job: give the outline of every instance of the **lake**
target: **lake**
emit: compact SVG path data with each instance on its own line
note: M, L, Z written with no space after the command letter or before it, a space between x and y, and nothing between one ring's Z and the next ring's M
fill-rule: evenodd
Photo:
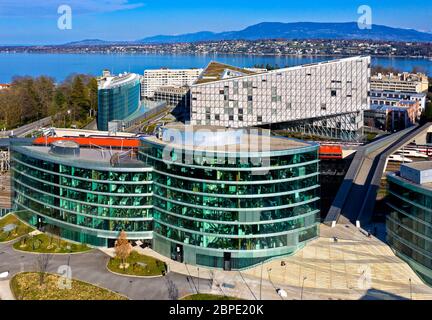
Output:
M143 74L144 69L155 69L163 67L170 68L204 68L210 61L214 60L241 67L251 67L257 64L276 64L282 67L299 65L335 59L335 57L315 56L264 56L242 55L172 55L150 54L41 54L15 53L0 53L0 83L9 83L14 76L22 76L27 75L31 76L48 75L60 82L72 73L82 73L98 75L106 68L117 74L125 71ZM392 66L405 71L411 71L414 66L418 66L426 70L432 76L432 61L424 59L379 57L372 60L374 65Z

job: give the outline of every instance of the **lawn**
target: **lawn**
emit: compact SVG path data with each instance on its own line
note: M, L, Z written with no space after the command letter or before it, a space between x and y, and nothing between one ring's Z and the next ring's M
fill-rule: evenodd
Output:
M11 280L11 289L17 300L127 300L127 298L114 292L77 280L72 279L70 290L66 285L63 289L59 285L59 283L63 283L67 285L67 283L62 280L59 275L51 274L47 274L42 285L40 285L39 278L39 274L35 272L29 273L26 272L15 275Z
M69 242L60 238L56 236L52 236L48 234L40 234L33 236L28 236L24 237L13 245L14 249L27 252L42 253L50 253L54 254L59 253L74 253L85 252L93 249L84 244L77 244Z
M142 276L158 276L163 275L167 271L165 263L157 259L148 256L142 255L135 251L132 251L129 257L126 262L129 266L125 269L120 269L121 260L116 258L111 258L108 264L108 269L114 272L127 275Z
M224 300L241 300L238 298L225 296L221 295L205 294L192 294L194 295L190 295L183 298L180 300L207 300L211 301Z
M0 219L0 242L5 242L13 240L18 238L29 233L34 230L34 229L20 221L16 216L12 214L9 214L4 217ZM2 229L6 226L15 226L15 228L11 231L6 231L6 232Z

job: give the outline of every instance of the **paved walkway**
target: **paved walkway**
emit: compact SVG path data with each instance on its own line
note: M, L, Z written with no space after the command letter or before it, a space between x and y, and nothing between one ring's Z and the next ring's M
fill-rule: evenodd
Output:
M330 228L324 225L321 226L321 237L311 243L307 247L291 257L280 259L264 264L264 276L288 291L295 292L301 290L304 281L304 298L308 299L314 296L323 299L410 299L412 294L412 299L432 299L432 288L423 283L407 264L394 255L389 246L374 237L369 238L358 229L350 225L338 225L334 228ZM260 268L255 268L244 272L257 278L260 273ZM332 240L335 236L340 239L336 242ZM286 265L281 267L281 261L285 261Z
M10 289L9 283L11 282L8 280L2 280L4 281L0 281L0 300L15 300L15 299Z
M141 253L157 258L167 263L170 271L169 275L179 290L179 297L197 292L229 295L250 300L266 299L281 300L275 289L283 288L288 294L287 300L314 299L328 300L345 299L410 299L411 295L413 299L432 299L432 288L424 284L408 265L398 258L387 245L375 238L369 238L352 225L337 225L334 229L321 224L321 237L310 243L294 256L278 259L241 272L237 271L228 272L183 264L171 260L149 249L136 249ZM69 265L72 269L72 277L98 285L123 294L133 299L169 299L166 278L156 278L146 279L120 276L110 273L106 268L107 261L113 253L112 249L94 250L88 253L73 255L57 255L51 260L49 272L57 272L59 265ZM32 271L36 255L14 251L10 245L0 244L0 272L8 270L13 274L22 271ZM334 242L333 237L338 237L338 241ZM280 265L283 260L286 266Z
M167 282L165 277L153 278L148 279L142 278L127 277L116 275L108 271L106 267L109 257L98 249L87 253L70 255L53 255L49 267L48 272L57 273L59 267L63 265L70 265L73 278L91 283L125 295L134 300L164 300L169 299L167 287ZM17 273L27 271L35 271L34 265L37 255L28 253L24 253L18 252L13 249L11 244L0 244L0 272L9 271L11 277ZM183 275L172 272L168 276L175 284L178 289L180 296L196 293L196 290L193 286L192 281ZM208 282L202 281L201 285L203 289L212 285Z

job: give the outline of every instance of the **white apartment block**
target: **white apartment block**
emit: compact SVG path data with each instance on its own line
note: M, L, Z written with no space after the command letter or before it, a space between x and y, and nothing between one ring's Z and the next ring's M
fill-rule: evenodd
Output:
M141 79L141 97L151 98L154 96L154 92L161 87L169 86L170 87L176 87L189 86L193 84L204 69L165 69L161 69L145 70L143 75Z
M414 93L426 93L428 90L428 84L429 86L428 78L425 74L419 73L416 74L404 72L405 73L395 74L392 73L384 75L380 73L371 77L371 90L384 91L409 92Z
M399 104L407 101L411 101L418 102L420 107L420 110L424 110L426 106L426 101L427 95L424 93L397 92L393 91L383 91L371 90L371 105L378 105L395 106Z
M335 125L340 129L349 129L344 127L363 127L363 118L362 111L369 109L370 101L369 95L370 87L370 57L355 57L277 70L227 79L217 79L213 81L209 81L205 70L195 84L191 86L191 125L211 125L238 128L277 123L297 122L308 119L317 119L322 126L332 121L322 120L328 117L340 117L344 115L349 115L345 121L336 120ZM212 70L216 70L218 66L208 66ZM227 67L223 66L220 70Z

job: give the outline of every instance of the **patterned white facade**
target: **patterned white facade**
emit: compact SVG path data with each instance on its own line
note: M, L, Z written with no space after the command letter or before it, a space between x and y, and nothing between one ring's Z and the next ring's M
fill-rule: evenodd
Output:
M151 98L154 96L154 92L161 87L169 86L173 87L173 86L177 87L188 86L192 85L196 80L203 70L201 69L156 69L152 70L145 70L142 78L141 79L141 97Z
M370 84L370 57L356 57L314 64L276 70L256 75L246 76L200 84L194 84L191 88L191 125L212 125L237 128L302 120L313 118L323 118L343 114L354 114L359 116L352 119L356 127L363 126L361 112L369 108L370 100L369 96Z

